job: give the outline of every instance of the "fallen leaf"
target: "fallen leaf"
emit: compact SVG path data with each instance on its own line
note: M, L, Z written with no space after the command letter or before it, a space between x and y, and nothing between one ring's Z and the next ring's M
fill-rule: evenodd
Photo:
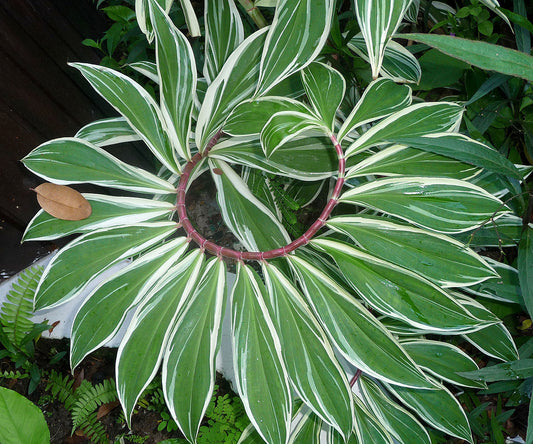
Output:
M44 183L33 189L37 195L37 199L39 204L43 210L52 216L64 220L70 220L74 221L88 218L92 212L91 204L77 191L70 187L51 183Z
M106 403L101 405L98 409L97 414L97 419L100 419L108 414L114 409L120 405L119 401L114 401L112 402Z

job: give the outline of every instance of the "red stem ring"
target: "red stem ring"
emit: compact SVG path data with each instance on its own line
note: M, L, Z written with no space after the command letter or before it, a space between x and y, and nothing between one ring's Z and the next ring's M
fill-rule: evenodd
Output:
M287 254L308 243L319 230L324 226L332 211L338 202L344 182L346 163L342 148L334 135L329 135L338 156L338 177L331 197L319 217L304 234L290 243L280 248L262 252L247 252L238 251L217 245L213 242L206 239L193 227L187 215L185 202L186 192L186 188L192 171L197 164L207 155L209 151L218 141L223 132L218 132L210 141L203 153L197 153L186 165L181 176L177 191L177 202L176 206L179 218L179 222L186 232L189 239L193 240L203 249L220 257L235 259L239 261L250 260L263 261L263 260L286 256Z

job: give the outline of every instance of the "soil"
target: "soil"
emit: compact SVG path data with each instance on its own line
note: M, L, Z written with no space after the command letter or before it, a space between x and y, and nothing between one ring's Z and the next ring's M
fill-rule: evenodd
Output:
M37 387L32 393L28 395L29 379L0 379L0 385L10 388L25 396L42 409L50 431L51 444L88 444L94 442L79 429L72 432L72 422L70 413L60 401L52 399L51 391L46 390L49 376L53 369L64 377L71 374L68 361L69 343L68 339L58 340L41 338L37 343L35 353L35 361L42 374L41 380ZM184 438L180 431L157 430L162 421L160 412L137 406L132 419L131 430L128 428L118 401L101 405L98 411L99 421L103 426L110 442L113 443L117 437L124 436L124 443L135 442L142 442L146 444L155 444L167 439ZM82 362L71 377L74 381L74 387L79 386L83 379L95 384L102 383L105 379L114 378L114 368L116 353L116 348L102 348L93 353ZM218 394L232 393L228 382L223 379L218 373L216 383L219 387ZM5 371L16 370L15 366L8 357L0 360L0 373ZM62 352L67 352L57 363L50 363L53 357ZM133 441L136 436L144 440Z

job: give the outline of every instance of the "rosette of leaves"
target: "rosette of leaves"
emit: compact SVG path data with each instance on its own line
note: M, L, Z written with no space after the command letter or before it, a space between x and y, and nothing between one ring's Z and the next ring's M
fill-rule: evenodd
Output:
M357 15L375 78L362 92L354 109L344 111L345 79L320 59L320 52L328 37L334 1L279 0L271 26L246 36L234 1L205 1L205 63L199 75L190 44L155 0L137 3L137 17L154 35L156 63L137 67L159 82L159 97L155 99L129 77L105 67L79 63L72 64L121 115L87 125L75 137L52 140L36 148L22 161L32 172L55 184L90 183L129 192L124 197L85 193L93 209L89 219L63 222L40 211L28 225L24 240L51 239L79 232L48 264L35 295L35 308L53 307L77 297L109 267L129 257L134 260L93 289L76 314L72 328L71 365L75 368L87 354L106 343L128 322L116 359L117 391L128 421L138 398L161 367L166 404L187 439L194 442L213 389L222 315L229 303L236 387L252 424L240 441L284 443L291 439L309 443L327 437L328 442L430 442L427 426L470 441L472 437L464 411L443 382L469 386L476 383L455 374L476 369L476 364L456 346L433 338L462 335L489 355L516 360L516 348L500 320L463 290L499 278L493 266L453 236L476 229L507 212L501 200L472 182L482 171L521 178L518 168L490 148L456 132L464 109L454 102L413 103L410 87L396 82L405 68L379 78L387 46L405 11L408 1L357 1ZM323 212L300 238L290 239L269 192L252 194L248 181L265 173L298 182L333 184ZM185 197L191 181L212 175L222 218L244 248L238 251L204 238L188 218ZM157 174L124 163L104 149L110 144L141 139L162 166ZM236 261L236 279L229 289L226 284L226 259ZM354 384L361 396L354 396Z

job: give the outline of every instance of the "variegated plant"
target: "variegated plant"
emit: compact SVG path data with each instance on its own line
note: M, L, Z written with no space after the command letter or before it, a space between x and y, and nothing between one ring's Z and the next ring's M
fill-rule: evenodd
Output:
M471 442L471 434L465 413L446 385L480 386L455 372L475 370L477 365L456 344L464 340L497 359L516 359L517 351L502 322L473 297L514 298L491 290L490 282L501 282L499 265L487 261L457 238L469 233L490 235L490 221L506 219L506 205L481 187L494 172L521 179L520 170L492 149L457 132L463 111L460 104L445 102L412 104L412 90L402 82L416 81L421 73L416 59L390 38L398 27L410 1L357 0L354 7L362 32L349 46L371 63L374 78L351 111L344 108L345 78L319 57L328 36L335 1L279 0L272 24L246 37L234 0L205 1L205 63L199 76L190 43L166 15L167 0L137 1L137 14L142 27L155 42L157 64L143 63L134 67L160 84L158 102L134 80L109 68L81 63L72 64L121 116L89 123L75 137L52 140L33 150L22 162L34 173L55 184L89 183L130 192L123 197L86 193L93 215L82 221L58 220L41 211L28 225L24 240L51 239L75 233L81 234L54 257L46 269L35 296L35 309L58 306L92 288L73 321L70 362L74 369L86 355L106 343L127 323L115 365L119 397L129 422L140 395L161 367L166 403L185 436L193 443L213 389L221 323L226 304L230 305L235 384L253 424L240 442L289 442L430 443L428 426ZM329 187L328 200L320 215L302 236L292 240L283 225L269 182L272 175L291 179L293 188L312 183ZM205 238L188 218L185 196L192 180L202 180L211 174L223 220L243 246L238 251ZM162 166L157 175L127 164L105 151L105 146L141 139ZM94 288L90 287L107 269L128 257L134 260ZM236 281L227 289L226 261L236 261Z

